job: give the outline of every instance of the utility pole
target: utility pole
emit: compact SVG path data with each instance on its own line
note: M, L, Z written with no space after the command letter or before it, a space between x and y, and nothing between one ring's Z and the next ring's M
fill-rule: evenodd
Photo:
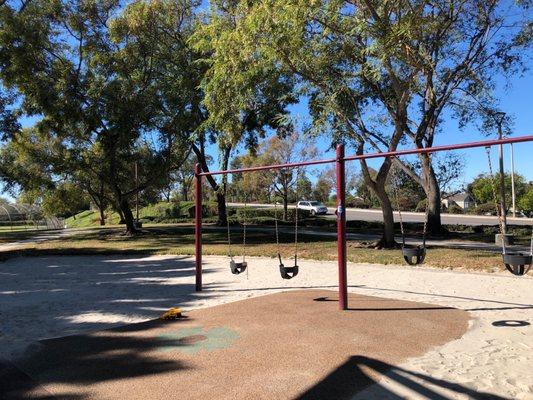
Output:
M506 211L505 192L504 157L503 148L503 144L499 144L499 164L500 186L500 199L502 222L503 234L507 234L507 224ZM496 123L498 127L498 138L501 140L503 137L503 133L502 126L506 113L502 112L496 112L492 115L494 115Z
M515 173L514 168L514 150L512 142L510 145L511 153L511 178L512 198L512 209L513 217L516 218L516 205L515 186L515 181L514 177Z

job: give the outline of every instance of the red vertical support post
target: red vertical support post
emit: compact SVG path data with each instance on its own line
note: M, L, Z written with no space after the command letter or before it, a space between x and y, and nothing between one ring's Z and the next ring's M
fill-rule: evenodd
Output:
M195 192L195 272L195 285L196 291L202 291L202 184L201 167L198 162L195 166L194 176Z
M346 251L346 218L345 195L345 162L344 158L345 154L344 149L344 144L338 144L336 148L336 182L337 204L337 208L336 212L337 216L337 234L338 256L338 268L339 290L339 310L346 310L348 306L347 291L347 274Z

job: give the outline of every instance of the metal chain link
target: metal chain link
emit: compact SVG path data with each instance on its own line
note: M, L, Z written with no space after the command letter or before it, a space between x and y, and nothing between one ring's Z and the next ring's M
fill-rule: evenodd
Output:
M227 203L225 203L226 209L226 214L227 228L228 246L228 254L229 258L233 261L233 256L231 250L231 234L230 229L229 214L229 210L227 206Z
M493 172L491 156L490 152L492 148L489 146L485 148L486 150L490 175L490 179L494 202L498 218L499 224L500 232L502 236L502 245L503 255L506 251L505 244L505 240L503 224L503 220L501 214L501 207L498 202L496 190L496 185L494 181L495 179ZM533 231L532 234L533 237Z
M247 216L247 206L248 198L245 194L244 203L244 212L243 221L242 226L243 224L243 239L242 262L245 263L246 261L246 236ZM249 276L249 269L247 266L246 271L246 277L248 280Z
M274 207L275 213L275 232L277 251L279 257L280 255L280 246L279 241L278 222L278 211L276 198L275 201Z
M295 266L297 262L298 246L298 186L299 172L299 168L297 168L296 173L296 179L295 196L296 200L295 219L295 230L294 247L295 251L294 256Z
M244 213L242 225L243 225L243 262L245 262L246 258L246 234L247 218L246 220L247 214L247 200L248 202L247 196L245 196L244 203Z
M425 216L423 228L423 247L425 247L426 241L427 228L429 216L429 198L426 199ZM431 165L431 153L428 153L429 163L430 167ZM440 208L440 203L439 206Z
M405 234L402 214L401 209L399 202L398 180L396 179L393 185L396 205L398 211L402 241L403 246L405 246ZM423 247L425 247L427 230L429 215L429 201L430 200L426 199L426 203L424 216L423 231L423 237L422 235L423 243Z
M405 235L402 215L399 202L398 189L398 183L396 180L393 185L395 196L396 207L398 211L400 226L401 233L402 237L402 245L405 246Z
M530 256L533 256L533 223L531 226L531 230L530 245Z

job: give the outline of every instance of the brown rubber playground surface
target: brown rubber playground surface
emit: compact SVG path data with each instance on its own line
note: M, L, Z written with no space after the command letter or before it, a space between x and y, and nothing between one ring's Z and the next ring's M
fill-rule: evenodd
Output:
M41 341L16 367L0 367L0 397L34 399L203 399L342 399L347 398L377 380L378 376L407 358L420 355L432 348L462 336L468 327L469 313L460 310L427 304L349 294L350 311L338 311L337 292L318 290L298 290L267 295L189 312L186 319L175 321L153 321L87 334Z

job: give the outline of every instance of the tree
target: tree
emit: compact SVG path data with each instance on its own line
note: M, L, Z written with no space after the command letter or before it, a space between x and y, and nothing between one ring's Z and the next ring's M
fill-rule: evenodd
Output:
M525 11L530 7L530 2L509 2L494 0L482 2L465 0L458 2L440 1L429 4L425 1L403 1L392 7L388 3L365 1L366 20L370 28L364 38L383 43L380 65L380 77L391 82L390 91L384 91L372 81L365 85L369 91L369 95L376 98L394 123L417 148L432 147L445 110L452 110L463 125L482 116L485 128L494 122L491 116L497 103L491 95L498 77L524 72L524 50L531 45L531 18ZM441 230L439 180L430 156L426 154L419 154L421 175L399 159L393 160L424 188L428 201L428 230L435 232ZM374 129L364 129L365 133L373 139L376 147L389 145Z
M76 214L81 211L89 209L90 205L89 197L86 194L79 186L70 182L63 182L55 187L53 190L49 190L44 193L41 206L45 216L52 216L69 217Z
M273 70L297 82L298 93L307 97L316 132L324 134L334 143L341 140L354 145L359 155L366 151L395 151L402 142L410 140L418 147L432 146L444 109L460 104L456 100L466 90L480 98L491 85L493 73L519 66L520 50L529 44L528 25L521 21L509 25L509 20L500 15L497 6L504 2L492 1L482 3L472 0L452 2L403 1L399 2L367 1L363 2L283 0L252 2L242 0L233 2L215 2L208 29L218 34L210 44L212 48L211 74L217 77L206 89L207 97L212 100L207 106L208 110L223 109L248 102L251 92L242 88L258 87L256 71ZM365 160L361 161L362 177L379 201L383 212L384 232L378 246L394 246L394 222L390 198L385 188L392 164L397 163L423 187L429 199L430 230L440 230L440 197L438 183L429 156L419 155L423 176L418 176L399 160L386 157L374 176ZM219 16L220 9L232 16L231 22ZM232 98L231 106L223 103L226 98ZM236 119L228 118L226 124L234 124Z
M171 149L189 142L180 135L183 131L192 134L188 121L190 100L185 90L180 92L163 77L172 72L174 81L190 83L184 76L192 70L183 67L192 64L188 51L177 52L175 46L162 53L153 38L165 27L173 27L171 34L181 39L181 34L186 36L193 23L191 10L195 5L192 1L175 4L165 2L149 3L138 1L129 4L124 13L117 2L91 2L79 1L60 3L51 0L29 1L22 11L3 4L0 9L2 51L0 55L1 77L7 87L17 89L23 97L22 108L28 115L44 115L37 129L63 143L67 162L52 166L62 172L75 165L76 170L91 171L96 181L102 180L114 206L118 208L123 215L128 233L135 233L130 201L137 192L161 184L169 170L180 164ZM135 186L132 174L134 163L140 161L145 174L139 186ZM161 112L170 108L174 114ZM173 58L168 58L170 50Z
M336 172L335 167L331 167L333 168L328 168L321 171L315 184L312 194L314 199L318 201L324 202L324 203L328 201L332 192L336 187Z
M523 195L519 198L518 202L518 206L520 210L526 213L530 216L533 215L533 183L530 183L527 188Z
M21 127L19 121L18 122L19 113L14 106L16 100L16 96L11 92L5 90L0 83L0 139L4 140L8 138L16 132L20 130Z
M492 203L499 201L499 197L494 198L494 190L497 194L498 192L499 173L493 176L482 174L476 177L468 186L468 190L473 196L475 200L478 204ZM519 174L515 174L515 192L516 198L520 200L522 196L526 193L528 187L523 176ZM511 178L510 174L504 174L504 181L506 204L512 204L512 187Z
M285 138L281 138L274 136L263 143L259 150L258 158L263 165L296 163L306 161L315 157L317 152L316 148L298 133L293 132ZM295 191L296 182L300 179L302 172L297 168L280 169L265 173L272 184L276 194L281 197L283 204L283 219L287 221L288 213L288 205L291 194Z
M316 182L312 193L314 199L321 202L327 202L331 193L332 189L331 183L321 175Z
M309 194L313 193L313 188L312 183L304 171L301 171L293 194L294 196L292 200L296 203L301 200L308 199Z

